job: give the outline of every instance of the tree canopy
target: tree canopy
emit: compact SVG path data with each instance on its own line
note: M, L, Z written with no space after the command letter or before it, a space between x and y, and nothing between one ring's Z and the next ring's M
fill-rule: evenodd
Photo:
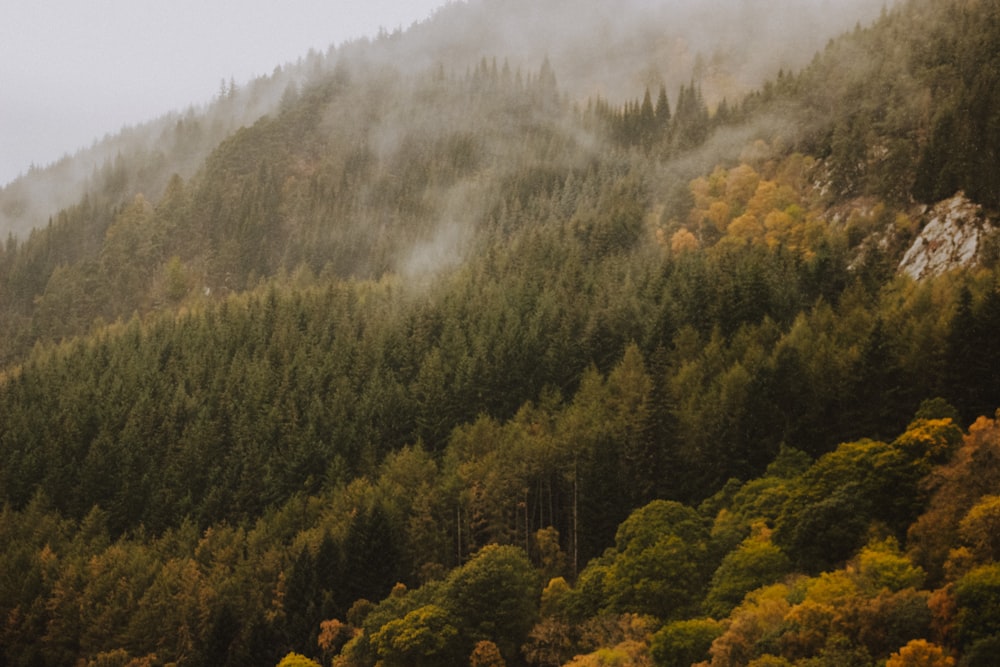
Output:
M987 234L976 263L917 281L896 270L933 204L962 190L992 216L994 201L996 7L966 0L909 0L829 44L809 65L728 102L711 98L717 68L703 62L676 92L655 83L631 101L571 98L549 59L524 67L480 57L464 68L450 62L403 70L376 44L356 44L283 86L273 113L231 126L194 113L165 132L163 151L123 155L96 169L86 193L25 239L10 238L0 253L0 662L12 665L433 665L827 665L988 664L998 647L1000 464L997 236Z

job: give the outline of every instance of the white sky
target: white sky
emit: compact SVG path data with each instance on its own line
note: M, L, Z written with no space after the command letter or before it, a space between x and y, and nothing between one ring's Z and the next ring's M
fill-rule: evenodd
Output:
M355 37L374 36L382 26L390 31L427 18L446 0L0 0L0 187L33 165L45 166L107 134L188 106L208 102L218 92L220 80L233 78L238 85L305 55L311 47L321 51Z

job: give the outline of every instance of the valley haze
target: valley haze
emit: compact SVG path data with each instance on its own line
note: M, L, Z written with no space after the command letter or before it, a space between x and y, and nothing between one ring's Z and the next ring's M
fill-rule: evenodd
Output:
M0 10L0 187L35 166L43 167L125 126L146 122L167 112L209 102L218 91L221 79L241 84L306 55L310 49L325 51L330 45L377 34L380 28L391 31L428 18L443 0L290 0L282 3L271 0L182 0L166 3L145 0L43 1L9 0Z
M617 102L663 80L667 70L690 78L713 66L713 60L761 43L775 44L767 58L754 48L739 75L731 78L715 95L741 94L781 68L800 68L825 41L858 22L866 25L885 5L871 0L717 0L713 2L634 0L610 3L550 1L488 0L475 2L310 0L201 3L189 0L169 4L115 0L79 3L66 0L38 3L15 0L0 11L0 188L33 169L43 168L125 128L211 101L222 83L240 86L304 57L311 50L322 52L351 40L374 37L381 31L405 30L439 12L438 20L409 35L401 48L413 62L429 64L452 57L469 36L449 34L448 16L467 20L467 11L485 15L476 42L483 56L518 59L531 68L550 55L564 89L581 98L598 92ZM639 54L628 42L637 29L646 34L638 45L647 45L651 30L663 50ZM573 22L563 21L569 7Z

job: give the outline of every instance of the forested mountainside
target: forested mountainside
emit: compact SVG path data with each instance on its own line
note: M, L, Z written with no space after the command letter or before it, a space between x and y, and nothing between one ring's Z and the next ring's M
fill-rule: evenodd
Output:
M647 3L642 0L623 0L613 5L592 0L531 2L524 0L480 0L470 3L453 1L441 7L431 19L411 26L408 30L381 31L375 40L361 39L330 47L326 52L311 51L294 63L278 64L272 73L247 82L223 81L213 102L121 130L49 166L36 165L12 184L0 184L0 235L22 238L85 195L113 197L117 206L140 192L157 200L174 173L186 179L193 175L207 155L231 132L277 110L285 93L317 82L342 60L360 59L387 66L403 77L420 74L440 66L461 74L487 56L501 55L513 69L534 70L547 57L560 74L560 89L577 100L599 94L617 101L663 83L673 90L695 74L712 104L726 96L736 97L761 84L781 68L800 68L827 40L860 22L867 23L878 15L879 8L866 0L840 0L834 8L824 1L773 0L763 12L752 3ZM748 33L769 48L756 48L744 38Z
M448 6L429 23L315 58L311 74L287 81L273 111L177 162L170 146L109 163L80 198L26 238L10 237L0 254L0 651L9 665L455 665L991 665L999 645L1000 370L997 207L999 7L971 0L912 0L895 5L737 98L707 92L714 72L702 68L620 99L563 84L556 54L524 65L498 47L457 68L444 54L418 63L407 35L453 31L458 16L501 11L500 1ZM915 278L899 267L945 210L976 210L946 224L979 229L974 254ZM203 122L193 113L175 131Z

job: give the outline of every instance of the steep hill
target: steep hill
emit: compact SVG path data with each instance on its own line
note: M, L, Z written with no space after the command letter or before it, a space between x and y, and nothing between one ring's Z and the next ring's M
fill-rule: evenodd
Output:
M705 50L710 65L664 59L683 34L655 30L663 16L697 19L703 10L623 3L616 18L595 3L591 12L609 48L580 59L581 28L539 47L531 26L571 25L565 4L487 1L453 4L411 30L334 48L258 83L271 101L252 106L253 85L163 126L161 139L109 161L52 221L0 250L0 620L4 664L274 664L290 650L344 665L473 664L572 664L869 665L923 653L982 665L1000 633L987 611L998 599L994 540L997 427L988 417L1000 403L1000 292L997 285L994 91L988 74L1000 28L995 6L970 0L910 0L833 39L817 55L793 38L783 50ZM955 201L976 214L977 253L914 277L898 269L916 243L930 243ZM623 67L637 74L633 92L615 92ZM773 72L756 90L729 97L755 81L758 66ZM736 20L774 25L744 4Z
M92 197L103 190L110 170L124 167L130 179L117 185L124 202L139 193L158 200L172 172L189 179L210 150L237 128L274 112L289 85L299 86L330 72L340 60L359 57L391 67L405 76L420 74L439 66L460 74L477 65L484 56L507 60L513 69L534 70L547 56L559 72L561 89L578 102L595 95L621 100L662 84L673 90L696 74L713 106L725 96L739 97L781 69L798 69L828 39L859 22L868 23L879 10L866 0L853 0L835 5L820 1L772 3L764 13L748 3L616 3L518 2L479 1L470 3L448 3L435 16L403 32L383 33L373 42L362 40L331 46L325 53L311 52L295 63L279 64L272 75L232 85L209 104L174 113L105 137L52 165L36 167L21 178L0 188L0 234L23 237L87 193ZM752 34L769 49L746 48L745 34Z

